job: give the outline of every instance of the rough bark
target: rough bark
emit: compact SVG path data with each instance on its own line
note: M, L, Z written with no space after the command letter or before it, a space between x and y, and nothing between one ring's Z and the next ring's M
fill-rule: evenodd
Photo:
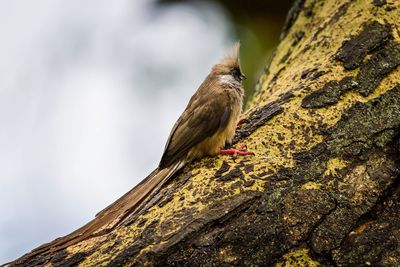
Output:
M399 181L400 77L400 3L396 0L299 0L294 4L281 37L281 42L258 85L258 90L244 115L248 123L239 128L234 142L244 144L257 154L252 157L241 157L235 160L227 156L207 158L189 165L157 195L151 208L142 212L128 223L107 235L85 241L61 251L41 254L31 258L25 258L14 265L39 265L64 266L80 264L88 266L138 266L143 265L174 266L270 266L275 264L279 266L396 266L400 261L400 185Z

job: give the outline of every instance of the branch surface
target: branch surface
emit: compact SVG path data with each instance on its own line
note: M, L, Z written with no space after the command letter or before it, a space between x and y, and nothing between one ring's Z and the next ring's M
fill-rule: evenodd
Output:
M258 91L244 116L249 122L238 129L234 142L244 144L257 155L251 157L232 159L228 156L207 158L189 165L156 196L152 206L109 234L82 242L64 250L25 258L13 265L41 265L132 266L148 265L233 266L260 266L300 264L334 266L348 266L371 265L393 266L400 261L399 147L400 111L400 3L395 0L380 1L352 0L300 0L295 3L283 32L281 41L269 66L258 82Z

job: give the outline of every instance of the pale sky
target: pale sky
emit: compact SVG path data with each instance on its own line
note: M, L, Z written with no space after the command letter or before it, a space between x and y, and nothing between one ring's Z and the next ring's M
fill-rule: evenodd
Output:
M99 211L134 186L157 166L170 129L213 64L219 60L234 41L223 10L219 7L206 4L191 6L176 5L156 10L148 0L117 0L113 1L99 0L80 1L76 0L44 0L38 1L14 0L0 2L0 177L0 264L13 259L43 243L69 233L91 219Z

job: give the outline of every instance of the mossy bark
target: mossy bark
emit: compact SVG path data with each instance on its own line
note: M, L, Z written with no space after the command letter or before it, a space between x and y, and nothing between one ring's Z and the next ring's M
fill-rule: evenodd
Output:
M155 198L152 206L107 235L90 239L63 250L23 258L13 265L36 265L63 266L80 264L84 266L139 266L143 265L174 266L320 266L396 266L400 261L400 185L399 181L400 77L400 3L396 0L298 0L293 6L282 34L282 40L265 72L260 79L257 92L244 115L248 122L238 129L235 141L255 151L255 156L232 159L228 155L204 159L185 167Z

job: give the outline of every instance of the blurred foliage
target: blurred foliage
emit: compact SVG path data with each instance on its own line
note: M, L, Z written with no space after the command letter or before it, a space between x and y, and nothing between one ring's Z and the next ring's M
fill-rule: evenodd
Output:
M224 7L233 26L236 36L232 39L237 39L241 41L241 62L243 71L248 78L244 84L248 96L252 94L255 88L256 83L267 62L279 40L279 36L285 20L286 15L294 0L282 0L278 1L266 0L255 0L251 1L241 0L209 0L209 2L218 4ZM157 0L160 5L176 3L186 3L197 2L201 0Z

